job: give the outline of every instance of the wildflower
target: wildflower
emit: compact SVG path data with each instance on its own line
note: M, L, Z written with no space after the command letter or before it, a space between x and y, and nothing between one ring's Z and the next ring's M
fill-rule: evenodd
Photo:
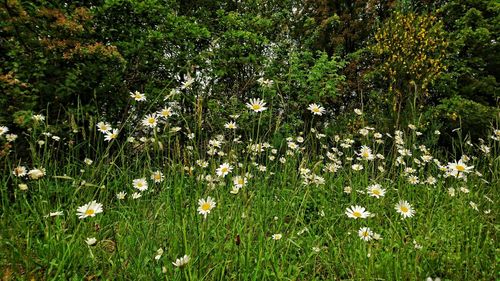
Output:
M14 168L13 172L12 172L14 176L19 177L23 177L27 175L27 170L25 166L16 166L18 167Z
M473 210L474 209L475 211L479 211L478 208L477 204L472 201L470 201L469 204Z
M236 129L237 127L236 123L233 121L231 121L227 123L223 126L227 129Z
M500 130L498 129L494 129L493 134L491 137L493 139L497 141L500 140Z
M216 174L220 177L224 177L229 173L232 171L232 166L228 163L222 163L219 168L216 169Z
M278 240L282 239L282 234L278 233L279 234L273 234L272 237L273 240Z
M147 115L146 116L142 121L142 124L147 127L151 128L155 128L157 125L157 118L155 113Z
M37 168L30 170L27 174L30 179L35 180L39 179L45 175L46 173L44 168L39 169Z
M209 145L215 147L220 148L221 146L221 144L222 142L218 140L212 139L214 140L209 140Z
M117 138L119 133L118 129L111 129L111 130L106 132L105 139L106 141L110 141L115 139Z
M402 215L404 219L405 218L411 217L415 214L415 210L412 207L407 201L401 200L395 205L395 207L396 211Z
M170 132L175 133L176 133L182 130L182 128L180 127L175 127L171 128Z
M54 211L56 212L51 212L47 215L43 216L46 218L50 217L61 216L63 215L63 211Z
M20 190L25 191L28 189L28 185L26 184L19 184L18 186Z
M257 78L257 82L262 86L268 87L272 86L274 82L272 81L274 80L265 79L262 77L258 79Z
M365 146L362 146L359 153L356 154L362 158L362 159L367 160L373 160L374 158L374 154L373 156L372 151L369 147Z
M408 182L413 185L415 185L419 183L419 179L418 176L413 175L409 175L411 176L408 176Z
M385 189L381 188L382 187L378 184L374 184L367 187L367 191L369 195L378 198L383 197L385 194Z
M250 99L250 102L246 104L247 107L255 112L261 112L267 109L265 106L266 104L263 100L259 99Z
M324 113L325 109L321 106L317 104L313 103L314 104L310 104L307 109L311 111L314 115L318 115L320 116Z
M369 134L369 130L365 128L363 128L359 130L358 133L363 136L367 136Z
M148 184L145 178L140 178L138 179L134 179L133 182L133 187L141 191L144 191L148 189Z
M354 170L357 171L363 170L363 166L359 164L354 164L350 167Z
M350 186L346 186L347 187L344 187L343 191L345 192L343 193L350 194L352 192L352 188Z
M199 159L201 160L196 160L196 164L202 168L204 168L208 167L209 163L207 161L203 160Z
M0 126L0 136L1 136L7 132L9 131L8 127L4 126Z
M412 156L412 154L410 150L408 149L402 148L398 150L398 153L402 156Z
M480 149L483 153L488 154L491 152L491 148L489 146L482 144L480 145Z
M177 267L182 267L186 265L190 260L190 257L188 255L184 255L183 257L176 259L176 261L171 263L173 264L173 265Z
M451 187L447 189L447 191L450 196L453 197L455 196L455 189Z
M362 110L358 108L355 108L354 110L355 114L359 115L359 116L363 114Z
M5 137L8 142L12 142L16 140L18 137L18 135L14 134L6 134Z
M82 206L77 209L77 214L79 217L79 219L83 219L87 217L93 217L98 213L103 213L102 204L98 203L94 200L94 201L88 203Z
M365 211L365 208L357 205L356 206L352 206L349 208L347 208L345 214L350 218L358 219L359 218L366 218L371 215L371 213L367 211Z
M430 176L426 179L426 183L430 185L433 185L437 183L437 179L432 176Z
M433 158L433 156L427 154L422 156L421 157L422 161L426 162L426 163L430 162Z
M93 160L89 159L90 158L85 158L84 161L85 164L90 165L93 163Z
M240 188L242 188L245 184L246 186L247 181L248 180L244 177L241 176L237 176L233 178L233 182L235 187Z
M209 213L210 213L212 209L216 207L216 202L209 196L208 195L207 199L200 199L198 202L199 207L197 209L200 215L203 215L205 219Z
M455 177L462 177L464 173L469 173L473 168L473 166L467 166L461 158L458 162L456 161L452 163L453 162L449 162L447 166L448 172L451 175Z
M192 85L195 81L195 79L191 77L188 77L188 79L182 83L180 88L183 89L187 89L191 88Z
M370 241L373 237L373 233L370 228L366 227L361 227L358 232L358 236L363 240L366 241Z
M89 237L91 238L87 238L85 241L87 245L92 246L96 244L97 240L95 237Z
M121 200L125 199L125 198L127 194L126 192L122 191L116 194L116 198L119 200Z
M142 197L142 193L138 192L134 192L132 195L132 196L133 199L137 199L141 197Z
M130 96L136 101L146 101L146 96L138 91L133 92L135 93L130 92Z
M157 262L161 257L163 255L164 251L162 248L159 248L156 252L156 254L154 258Z
M38 115L33 115L32 118L35 122L41 122L45 120L45 116L44 116L40 114L36 114Z
M294 142L291 141L287 143L288 148L293 149L291 150L295 150L300 147Z
M151 176L151 180L152 180L156 183L160 183L164 180L164 176L162 172L158 170L154 172L153 172Z
M464 186L463 185L460 189L460 191L466 194L470 192L471 191Z
M173 115L173 112L171 107L166 107L162 109L158 112L159 115L165 119L167 119Z

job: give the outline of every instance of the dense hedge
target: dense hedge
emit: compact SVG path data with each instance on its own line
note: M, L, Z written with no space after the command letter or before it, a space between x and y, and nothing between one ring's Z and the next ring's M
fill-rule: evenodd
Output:
M483 132L474 128L491 124L498 118L499 20L500 5L495 1L431 1L424 6L418 1L290 1L160 1L109 0L105 1L31 1L12 0L2 2L0 10L2 42L1 47L0 86L3 93L0 97L0 124L8 124L14 133L30 123L34 114L45 114L54 131L80 133L101 119L116 123L133 114L146 113L146 108L139 112L131 103L129 93L136 91L148 94L148 109L165 104L164 97L168 97L192 124L202 113L204 128L220 129L229 115L238 112L238 107L253 97L264 98L280 115L263 117L263 126L272 127L278 122L283 130L302 130L310 117L304 114L309 103L316 102L326 107L328 115L341 125L344 114L360 106L371 118L370 122L391 128L409 123L432 121L435 126L451 129L460 124L480 138ZM272 84L261 83L270 80Z

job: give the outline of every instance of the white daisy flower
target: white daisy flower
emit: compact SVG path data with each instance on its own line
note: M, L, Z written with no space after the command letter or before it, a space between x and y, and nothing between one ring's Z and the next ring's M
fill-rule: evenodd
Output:
M148 189L148 184L145 178L140 178L138 179L134 179L133 182L133 187L141 191L144 191Z
M188 255L184 255L183 257L176 259L176 261L171 263L173 264L173 265L177 267L182 267L186 265L190 260L190 257Z
M199 206L197 210L198 210L199 214L204 216L205 219L209 213L210 213L212 209L216 207L216 202L209 196L208 195L207 199L199 199L198 204Z
M249 103L245 103L247 107L255 112L261 112L267 109L267 107L265 107L266 103L261 99L250 99Z
M313 103L314 104L310 104L307 109L313 113L313 115L317 115L321 116L325 112L325 108L324 108L320 105Z
M352 206L348 208L346 208L346 210L345 214L350 218L358 219L359 218L366 218L372 214L369 212L363 207L356 205L357 206Z
M408 218L413 217L414 213L415 215L415 211L412 207L407 201L401 200L395 205L395 210L403 216L403 218Z
M77 214L80 220L88 217L93 217L97 214L103 212L102 204L98 203L94 200L84 205L79 207L77 210Z

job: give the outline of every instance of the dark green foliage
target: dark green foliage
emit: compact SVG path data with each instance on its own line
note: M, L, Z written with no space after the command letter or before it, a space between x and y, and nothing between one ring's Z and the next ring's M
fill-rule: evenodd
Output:
M264 98L273 112L262 116L262 127L289 131L306 129L312 116L306 109L309 103L321 103L335 120L340 120L345 112L363 106L373 123L383 123L383 127L389 129L397 122L392 108L405 97L411 102L417 94L420 107L414 104L412 115L403 109L401 124L412 122L420 115L440 117L432 122L451 125L449 116L460 115L463 124L474 126L492 122L498 102L499 34L499 4L494 1L394 1L390 0L350 1L297 0L271 1L187 1L165 0L135 1L127 0L87 1L28 1L12 0L2 2L0 11L2 36L0 68L0 106L5 109L0 113L0 124L13 124L21 128L29 123L31 115L43 113L51 125L62 119L53 130L62 132L67 129L87 139L89 127L103 119L117 125L131 115L131 110L139 114L145 114L165 105L163 98L190 78L194 78L194 83L172 99L187 116L185 122L201 129L220 130L230 114L240 113L245 102L254 97ZM368 51L374 44L374 36L379 28L389 25L395 11L404 14L412 14L424 20L433 16L442 22L448 47L440 76L427 75L436 80L424 89L410 88L419 72L391 74L371 71L382 63ZM148 106L134 109L128 93L135 90L148 94ZM486 110L456 112L457 106L449 106L452 101L464 100L468 106L480 105ZM385 81L393 80L397 74L397 84L403 85L396 99ZM272 87L262 87L257 81L261 78L274 80ZM243 127L250 125L242 115ZM400 65L408 65L406 57Z

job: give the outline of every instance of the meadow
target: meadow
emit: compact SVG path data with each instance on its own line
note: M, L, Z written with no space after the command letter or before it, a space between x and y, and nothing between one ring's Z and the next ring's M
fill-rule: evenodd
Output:
M339 127L327 132L314 122L323 119L325 110L320 104L310 104L308 109L312 122L295 134L277 137L272 129L261 126L261 115L272 110L264 99L254 98L236 108L239 114L224 117L227 121L219 134L193 128L182 116L182 110L166 100L165 107L148 108L143 115L130 115L122 124L111 124L97 116L85 127L76 128L88 133L62 138L50 132L52 121L40 114L32 116L29 128L20 135L11 134L8 124L0 124L0 142L11 147L10 156L19 153L15 144L23 139L29 144L23 152L29 158L4 157L2 161L0 235L0 270L3 280L493 280L498 277L497 208L500 171L500 130L493 126L487 139L471 140L458 128L452 132L453 145L446 151L423 143L434 143L442 136L439 130L426 130L426 124L412 124L390 132L383 132L365 124L363 110L356 108L353 117L360 126L355 130ZM130 100L136 108L149 99L146 93L130 92ZM240 128L240 115L248 114L252 130L245 132ZM75 137L83 135L93 136L96 141Z

